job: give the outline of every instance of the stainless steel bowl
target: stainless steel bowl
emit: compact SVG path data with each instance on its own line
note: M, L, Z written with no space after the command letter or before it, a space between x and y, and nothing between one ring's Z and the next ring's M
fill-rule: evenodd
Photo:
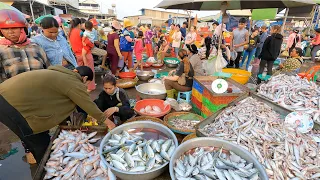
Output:
M194 148L199 147L211 146L216 147L222 147L227 150L231 150L232 151L248 162L253 163L255 168L257 168L259 172L259 176L261 180L267 180L269 179L267 174L264 168L260 163L251 153L235 144L230 142L215 138L205 137L200 137L202 138L197 138L189 140L181 144L175 151L172 157L171 158L169 167L171 179L176 180L174 170L174 166L177 159L179 158L187 151Z
M145 84L141 84L137 86L136 87L137 92L138 90L139 96L143 99L165 99L166 97L166 90L164 85L163 84L155 83L143 83Z
M136 74L139 80L143 81L147 81L152 78L154 77L155 73L151 71L138 71Z
M166 66L169 68L174 68L178 67L179 64L176 64L166 63Z
M169 162L166 163L159 167L147 172L128 172L117 169L110 165L105 159L102 153L103 151L104 145L108 139L110 139L112 134L115 134L122 133L123 130L127 130L135 128L149 128L154 129L160 131L165 134L174 141L175 145L178 146L178 142L176 137L172 131L170 129L163 125L158 123L146 121L139 121L137 122L127 123L117 127L112 130L105 136L101 142L99 151L102 162L108 166L115 175L121 179L126 180L148 180L153 179L157 177L163 173L167 168Z

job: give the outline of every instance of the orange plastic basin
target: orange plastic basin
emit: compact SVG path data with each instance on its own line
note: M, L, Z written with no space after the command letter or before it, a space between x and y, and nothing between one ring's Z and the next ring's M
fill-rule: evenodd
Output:
M169 104L165 106L163 100L155 99L145 99L137 102L134 109L139 115L144 116L161 117L165 116L167 114L171 111L171 106ZM162 113L158 114L141 113L140 110L148 105L152 107L153 106L157 106L161 109Z
M132 72L121 72L120 74L119 72L119 77L122 79L134 79L136 77L136 73Z

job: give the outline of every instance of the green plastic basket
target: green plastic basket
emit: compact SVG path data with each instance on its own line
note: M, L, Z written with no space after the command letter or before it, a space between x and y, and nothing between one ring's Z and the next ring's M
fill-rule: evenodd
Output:
M208 108L211 112L216 112L224 107L228 106L224 104L218 105L212 104L211 101L204 97L203 98L203 105Z

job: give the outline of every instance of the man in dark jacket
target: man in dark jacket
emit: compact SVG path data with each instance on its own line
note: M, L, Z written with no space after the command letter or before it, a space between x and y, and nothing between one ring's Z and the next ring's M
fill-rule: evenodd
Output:
M263 46L262 51L259 57L261 60L260 62L258 75L263 73L265 67L267 64L267 75L271 76L272 74L272 69L274 61L276 60L279 55L281 48L281 47L283 40L283 36L280 34L281 28L279 25L276 25L272 27L271 30L272 35L268 37L265 41ZM258 77L258 84L261 83L261 79Z

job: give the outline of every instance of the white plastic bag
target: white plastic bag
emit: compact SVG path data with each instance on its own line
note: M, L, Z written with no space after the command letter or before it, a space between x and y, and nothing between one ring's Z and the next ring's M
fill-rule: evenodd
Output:
M170 98L167 98L164 102L165 105L170 104L172 108L176 111L180 111L179 103L174 99Z
M222 50L218 50L218 54L216 60L214 62L214 72L212 74L215 72L221 72L223 68L227 66L228 64L228 62L224 59L222 54Z

